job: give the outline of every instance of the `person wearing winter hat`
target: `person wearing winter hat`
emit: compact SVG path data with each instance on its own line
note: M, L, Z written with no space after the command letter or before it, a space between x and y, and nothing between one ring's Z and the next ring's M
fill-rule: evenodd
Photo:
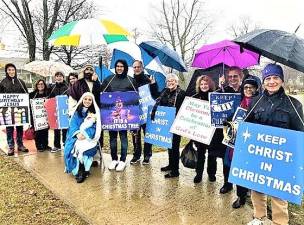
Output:
M268 64L262 71L263 84L265 89L263 93L260 97L256 97L250 105L245 121L253 123L277 127L299 131L304 131L303 112L301 103L296 99L287 95L284 90L283 86L284 80L284 74L281 66L274 64ZM267 216L267 196L263 193L252 191L251 193L251 197L254 210L254 219L246 225L256 225L265 224L265 220ZM288 201L280 199L276 197L271 197L272 207L272 224L277 225L287 225L289 221L288 210Z
M11 63L9 63L5 65L5 71L6 77L1 81L0 86L0 93L28 93L27 87L26 86L23 80L19 79L17 76L17 70L15 65ZM14 139L14 126L7 126L6 129L7 137L7 141L9 149L8 152L8 156L13 156L14 154L14 144L15 146ZM28 149L24 147L23 142L23 126L16 126L18 151L24 152L28 152Z

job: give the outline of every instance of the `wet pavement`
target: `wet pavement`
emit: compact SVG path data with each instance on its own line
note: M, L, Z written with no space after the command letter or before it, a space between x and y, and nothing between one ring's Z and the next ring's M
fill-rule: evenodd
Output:
M246 204L243 208L236 210L232 209L231 205L236 196L234 192L224 195L219 194L219 190L222 184L222 177L220 161L218 159L218 168L217 181L213 183L209 182L207 176L203 176L203 182L195 185L193 181L195 174L194 170L184 168L181 164L180 177L176 179L164 179L164 173L160 172L160 167L167 164L167 152L154 154L150 165L146 166L139 164L134 166L129 164L124 172L111 172L107 168L111 160L110 154L103 154L103 166L92 168L90 177L83 184L77 184L73 176L64 173L64 165L62 152L55 153L45 152L38 152L34 149L32 141L26 141L25 144L31 150L29 154L20 154L16 158L26 169L30 171L46 186L69 204L81 215L92 224L106 224L110 225L131 224L203 224L226 225L238 225L245 224L251 220L252 208ZM130 161L132 155L128 155L127 161Z

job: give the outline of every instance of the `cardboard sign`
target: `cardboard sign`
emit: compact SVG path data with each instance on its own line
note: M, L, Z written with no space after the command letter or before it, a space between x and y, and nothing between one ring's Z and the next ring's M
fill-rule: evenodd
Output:
M47 113L44 105L45 99L46 98L34 98L36 99L31 99L31 104L33 119L34 126L34 130L36 131L48 128L48 122Z
M57 109L57 113L58 129L65 129L69 127L69 123L68 108L68 96L64 95L58 95L60 96L56 96Z
M137 92L131 91L126 92L105 92L100 94L101 112L101 119L102 129L107 130L117 131L122 130L136 130L140 128L140 120L139 116L141 113L139 106L139 96Z
M149 86L149 83L138 88L140 98L139 101L140 107L142 111L140 118L141 124L145 124L147 120L148 108L148 106L154 106L155 104L155 100L152 98Z
M219 128L223 127L223 122L232 117L235 112L241 101L241 94L235 93L221 93L211 92L213 93L209 93L209 98L211 114L211 124L216 127Z
M172 146L173 133L169 132L175 117L176 109L177 108L173 107L158 106L156 111L154 120L151 120L151 112L153 107L149 105L148 110L148 115L146 127L146 132L144 140L145 142L165 148L171 148Z
M229 178L229 182L231 182L268 195L277 197L300 205L302 199L304 184L304 147L303 143L304 137L304 132L295 131L286 129L249 123L245 122L241 122L238 129L234 153L231 166Z
M0 126L20 126L31 123L30 122L29 105L29 95L27 94L0 94Z
M52 129L65 129L69 127L68 107L68 97L65 95L60 95L62 96L57 96L53 98L47 99L44 104L47 114L49 126Z
M210 106L208 101L201 100L196 98L186 97L182 104L182 105L178 113L170 130L170 132L174 133L187 138L209 145L214 134L215 128L211 126Z

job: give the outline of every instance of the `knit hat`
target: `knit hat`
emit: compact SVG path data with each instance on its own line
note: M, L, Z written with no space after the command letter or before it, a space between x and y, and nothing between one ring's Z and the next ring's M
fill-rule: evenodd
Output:
M242 87L243 87L247 84L249 84L253 86L257 89L258 89L258 84L256 80L252 78L249 78L245 79L242 83Z
M284 77L283 70L281 66L276 64L268 64L268 66L267 64L263 70L262 69L262 73L263 83L265 79L266 78L270 76L278 76L280 77L282 81L284 81Z

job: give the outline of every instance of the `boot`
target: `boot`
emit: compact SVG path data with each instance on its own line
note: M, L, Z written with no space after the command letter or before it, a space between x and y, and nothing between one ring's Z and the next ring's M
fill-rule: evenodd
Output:
M14 156L14 148L9 148L7 155L10 156Z
M84 182L85 178L86 180L86 175L84 165L80 163L79 166L78 176L76 176L76 181L77 183L81 183Z
M199 173L195 175L197 176L194 177L194 183L200 183L202 180L202 174Z

